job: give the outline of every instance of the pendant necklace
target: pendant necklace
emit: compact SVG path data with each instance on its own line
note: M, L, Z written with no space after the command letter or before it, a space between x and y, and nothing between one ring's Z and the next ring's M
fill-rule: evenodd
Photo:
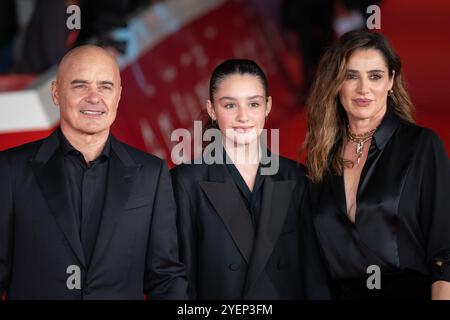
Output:
M348 124L347 125L347 132L348 138L352 141L356 143L357 164L359 164L362 156L363 148L365 142L371 139L376 129L376 128L362 134L358 134L352 133Z

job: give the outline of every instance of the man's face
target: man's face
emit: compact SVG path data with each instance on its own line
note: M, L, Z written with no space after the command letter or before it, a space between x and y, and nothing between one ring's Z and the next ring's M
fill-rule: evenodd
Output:
M58 71L57 79L52 84L52 95L54 103L60 107L60 121L62 130L70 130L72 134L85 134L92 135L108 131L115 119L121 94L120 75L118 68L114 60L107 54L99 49L87 49L76 53L66 59L62 62Z

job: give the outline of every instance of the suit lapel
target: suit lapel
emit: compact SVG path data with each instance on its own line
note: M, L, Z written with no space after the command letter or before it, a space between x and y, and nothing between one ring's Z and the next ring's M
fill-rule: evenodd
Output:
M261 212L255 245L250 265L245 288L245 292L248 292L258 278L265 267L270 256L278 239L284 223L291 201L292 194L296 184L295 180L276 181L270 175L265 178Z
M70 245L76 256L83 266L86 267L85 259L77 227L77 222L72 208L69 204L69 196L64 173L63 156L59 151L59 140L57 130L45 140L44 140L35 157L30 164L45 198L58 225L62 231Z
M104 202L101 222L92 258L90 269L95 271L95 266L103 260L104 253L108 245L116 227L119 217L125 204L129 197L135 178L137 172L139 171L140 165L135 164L121 144L111 135L111 157L108 171L108 175L106 193Z
M199 184L202 189L222 220L236 245L248 264L250 261L254 238L254 229L250 214L247 209L239 192L227 169L224 165L212 165L209 167L210 181L201 181Z

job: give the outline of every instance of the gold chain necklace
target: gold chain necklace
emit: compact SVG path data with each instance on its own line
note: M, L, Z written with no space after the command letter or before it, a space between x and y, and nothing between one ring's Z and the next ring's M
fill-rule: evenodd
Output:
M350 129L349 125L347 123L347 132L348 138L352 141L356 143L357 164L359 164L360 160L362 156L363 148L365 142L371 139L376 129L376 128L362 134L356 134L351 132Z

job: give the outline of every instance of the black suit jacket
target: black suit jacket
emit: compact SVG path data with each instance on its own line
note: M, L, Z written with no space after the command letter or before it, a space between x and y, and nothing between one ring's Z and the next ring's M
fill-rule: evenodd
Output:
M290 160L280 157L280 164L278 173L272 176L266 176L264 184L262 204L258 228L254 230L250 215L236 185L226 166L221 164L184 164L172 169L171 174L178 211L178 227L181 259L186 264L190 297L194 299L301 299L305 297L304 279L305 273L301 264L304 252L302 248L303 238L300 234L301 207L304 202L306 186L304 168Z
M48 138L5 151L0 154L0 291L7 294L7 299L143 299L145 293L151 299L185 299L187 287L184 265L179 262L175 216L176 212L168 170L162 160L126 145L111 137L111 153L103 213L96 244L90 266L86 266L84 254L75 222L75 215L70 206L63 167L63 157L60 151L58 137L56 131ZM70 265L78 266L81 271L81 289L69 290L66 283L69 276L66 272Z

